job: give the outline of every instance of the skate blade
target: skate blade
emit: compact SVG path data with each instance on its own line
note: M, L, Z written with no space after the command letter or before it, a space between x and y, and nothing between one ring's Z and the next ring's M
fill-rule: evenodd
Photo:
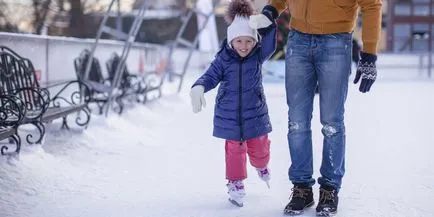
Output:
M232 199L228 198L229 202L230 202L234 205L239 207L243 207L243 203L240 203Z
M270 189L270 185L269 181L266 181L266 182L268 189Z

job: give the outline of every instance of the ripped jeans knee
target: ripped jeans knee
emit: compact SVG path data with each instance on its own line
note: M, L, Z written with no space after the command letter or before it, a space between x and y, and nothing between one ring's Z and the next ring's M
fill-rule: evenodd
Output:
M325 123L327 124L323 124L322 132L324 136L329 137L331 137L339 133L343 133L345 129L344 124L342 123Z
M289 133L300 131L302 131L309 130L310 128L310 124L309 124L305 122L289 121L288 124Z
M289 127L289 131L295 131L299 129L300 127L298 123L296 122L289 122L288 127Z

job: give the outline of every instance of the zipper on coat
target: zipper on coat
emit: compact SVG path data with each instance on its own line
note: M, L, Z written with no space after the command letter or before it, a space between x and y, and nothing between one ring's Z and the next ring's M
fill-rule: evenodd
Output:
M238 113L239 117L240 131L240 145L242 145L244 140L243 129L244 122L242 116L242 77L242 66L244 59L245 58L241 58L239 70L239 100Z

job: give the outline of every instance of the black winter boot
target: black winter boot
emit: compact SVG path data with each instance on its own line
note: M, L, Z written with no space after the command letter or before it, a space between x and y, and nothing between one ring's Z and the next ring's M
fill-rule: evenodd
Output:
M320 187L320 195L318 204L316 208L317 215L320 216L332 216L337 213L338 202L339 198L338 197L338 193L336 189L330 186L324 186L324 185Z
M290 197L290 201L286 206L284 210L284 214L293 216L302 214L305 208L307 208L313 205L314 203L313 196L312 187L308 187L307 185L302 185L296 184L292 189L292 193Z

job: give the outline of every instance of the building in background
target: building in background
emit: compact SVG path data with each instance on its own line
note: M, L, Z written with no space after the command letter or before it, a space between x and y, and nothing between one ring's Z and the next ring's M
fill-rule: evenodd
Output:
M387 7L387 50L395 52L432 52L434 42L432 35L434 32L434 0L390 0L388 1L394 4L389 4Z

